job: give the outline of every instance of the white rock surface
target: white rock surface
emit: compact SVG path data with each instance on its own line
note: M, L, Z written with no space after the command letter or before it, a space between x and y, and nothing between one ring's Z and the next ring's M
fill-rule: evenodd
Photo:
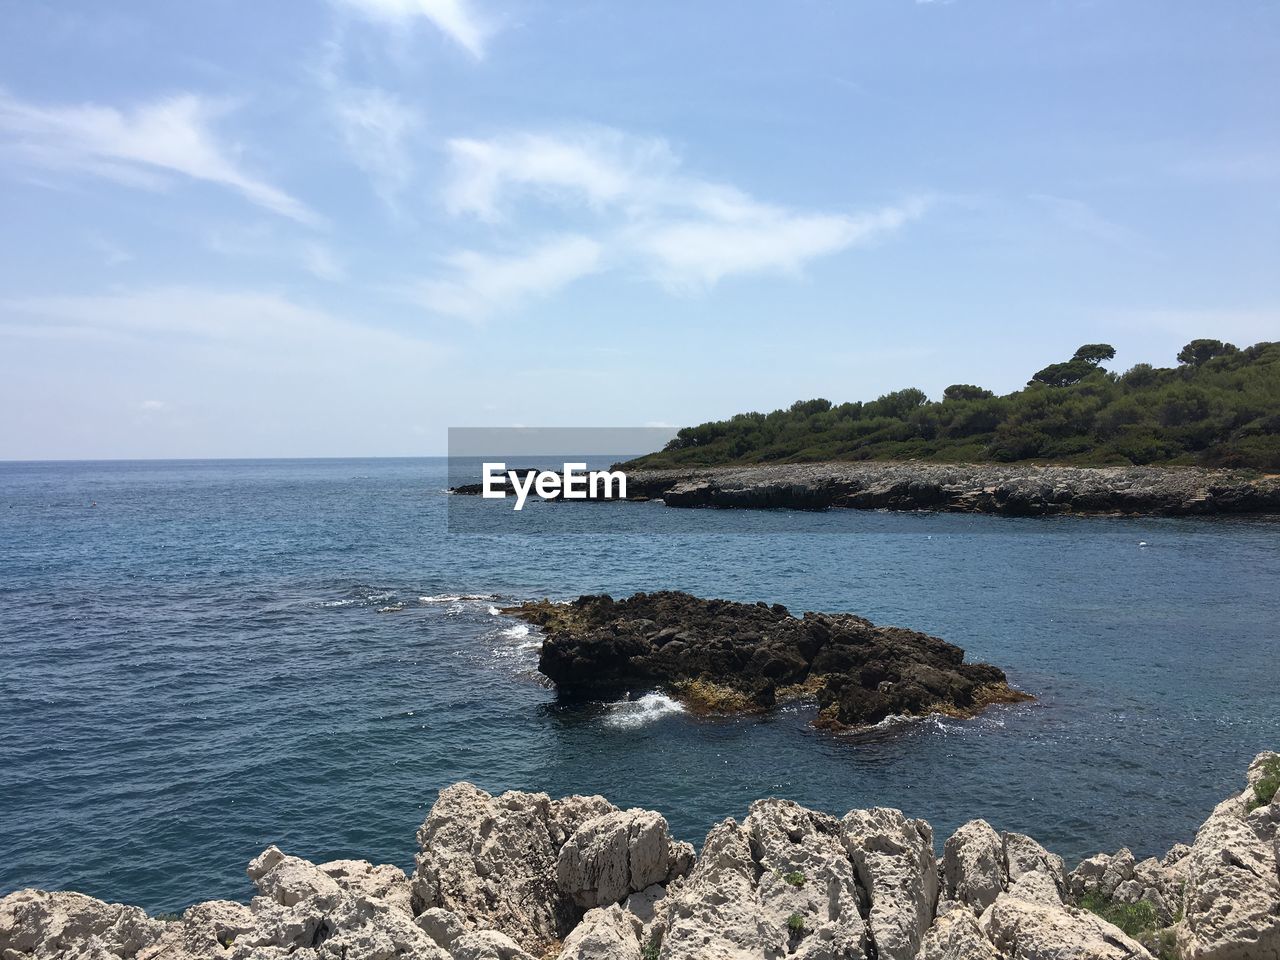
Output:
M939 881L931 827L924 820L910 820L896 809L851 810L841 822L842 839L847 852L855 866L858 880L870 899L868 922L879 960L913 960L932 922L939 895Z
M1178 944L1185 960L1280 960L1280 873L1277 868L1277 829L1270 810L1247 811L1255 797L1253 788L1264 762L1277 754L1261 754L1250 767L1247 790L1219 804L1198 832L1190 852L1184 859L1186 875L1185 917L1178 930Z
M943 886L945 899L957 901L970 907L975 914L980 914L995 901L1005 887L1004 847L1000 837L985 820L977 819L964 824L945 842L943 864Z

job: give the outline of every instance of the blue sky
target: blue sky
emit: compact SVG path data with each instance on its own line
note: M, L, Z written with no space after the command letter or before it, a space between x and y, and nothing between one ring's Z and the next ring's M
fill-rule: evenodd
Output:
M934 396L957 380L1008 392L1085 341L1116 345L1116 365L1166 363L1196 335L1248 343L1280 336L1280 4L1261 0L1045 0L800 0L738 3L421 0L3 3L0 56L0 458L409 455L443 453L446 426L686 424L821 395L840 402L916 385Z

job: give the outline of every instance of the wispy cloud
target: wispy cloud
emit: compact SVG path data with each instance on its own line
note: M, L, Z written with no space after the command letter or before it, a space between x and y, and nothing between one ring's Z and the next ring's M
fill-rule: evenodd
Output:
M667 140L635 137L612 129L594 127L562 132L517 133L486 139L459 138L448 142L452 172L443 192L444 207L453 215L501 225L506 234L530 205L543 214L548 206L569 217L584 216L600 261L638 265L643 273L670 291L687 293L707 290L729 276L765 272L798 274L809 261L891 233L926 212L928 197L911 197L898 204L867 212L805 211L763 202L736 187L689 175Z
M165 286L91 295L29 297L0 301L0 336L55 338L64 341L127 342L155 348L201 343L206 350L173 353L188 359L224 355L237 366L256 366L266 372L286 366L331 369L363 364L374 370L388 363L426 362L435 358L436 350L429 342L383 328L373 327L295 303L274 293L185 286Z
M334 281L346 279L347 273L341 260L327 244L314 240L301 240L277 229L274 223L264 221L245 225L225 225L209 231L205 239L207 249L221 256L259 261L283 263L300 268L320 279Z
M1031 194L1030 199L1047 211L1054 220L1067 229L1093 239L1113 244L1126 242L1134 240L1134 233L1126 227L1106 217L1091 205L1077 199L1047 194Z
M320 219L296 198L242 169L233 158L233 152L218 141L211 124L223 108L193 94L184 94L123 110L98 105L42 106L0 92L0 131L6 151L38 169L94 175L140 188L163 188L174 174L232 189L255 204L302 223L315 224Z
M477 59L483 58L486 43L492 28L479 17L468 0L335 0L344 5L355 9L368 16L388 23L403 24L420 17L428 20Z
M333 108L339 131L349 154L355 162L370 178L378 195L390 208L395 209L398 198L413 174L408 139L419 123L416 112L390 93L378 88L336 88L333 92Z
M476 321L532 298L544 297L599 268L602 252L601 244L585 236L562 236L545 240L523 253L514 255L483 254L473 251L461 251L448 258L446 276L423 283L414 290L412 297L432 312Z

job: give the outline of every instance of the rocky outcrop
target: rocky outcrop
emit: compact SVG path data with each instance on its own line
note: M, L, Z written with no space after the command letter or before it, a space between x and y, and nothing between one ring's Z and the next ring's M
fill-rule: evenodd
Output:
M1277 864L1280 843L1278 793L1266 804L1259 803L1255 788L1265 769L1280 770L1280 755L1269 753L1260 755L1249 768L1247 788L1241 794L1221 802L1200 829L1185 859L1185 917L1178 930L1178 945L1186 960L1280 960L1280 871Z
M1193 467L1079 467L990 464L946 464L915 462L838 462L720 467L674 470L627 470L629 499L661 499L667 506L763 509L776 508L815 510L834 508L941 511L1031 516L1058 514L1107 514L1202 515L1232 513L1280 513L1280 478Z
M719 711L763 709L789 698L812 696L820 709L817 725L839 729L874 724L892 715L911 716L940 712L956 716L972 716L991 704L1032 699L1010 687L1002 670L984 663L965 663L963 650L936 637L897 627L880 627L852 614L809 613L794 618L784 606L702 599L680 592L657 592L615 601L607 596L584 596L566 606L539 601L505 611L543 627L545 634L538 667L564 695L609 699L645 689L663 688L693 707Z
M413 880L414 899L419 909L444 908L467 929L491 928L538 952L570 933L587 909L616 903L653 885L667 883L687 873L693 864L692 847L671 840L665 818L649 811L620 811L602 797L572 797L554 802L547 794L512 791L495 797L465 782L443 790L417 835L420 848Z
M729 819L712 828L695 863L689 846L670 840L665 819L650 811L618 809L599 796L552 800L544 794L511 792L496 797L465 783L443 790L419 833L418 865L412 880L396 867L346 859L317 865L269 846L247 869L260 894L246 904L217 900L192 906L177 920L155 919L136 907L110 904L77 893L20 890L0 899L0 960L660 960L1154 960L1276 960L1280 955L1280 882L1276 861L1280 815L1272 791L1280 772L1280 755L1264 754L1249 769L1247 789L1217 806L1190 846L1175 847L1164 859L1135 862L1128 850L1089 858L1068 874L1061 860L1025 834L999 833L983 820L969 821L946 840L940 873L930 826L892 809L851 810L842 820L778 798L754 803L742 823ZM1154 897L1168 909L1157 916Z

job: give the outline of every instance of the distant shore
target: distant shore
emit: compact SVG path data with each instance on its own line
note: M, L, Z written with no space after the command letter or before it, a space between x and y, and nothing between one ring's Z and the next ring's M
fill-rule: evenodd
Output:
M781 464L628 471L628 499L659 500L674 507L826 509L830 508L920 510L1035 516L1060 514L1181 516L1280 512L1280 476L1193 467L1090 467L866 461Z

